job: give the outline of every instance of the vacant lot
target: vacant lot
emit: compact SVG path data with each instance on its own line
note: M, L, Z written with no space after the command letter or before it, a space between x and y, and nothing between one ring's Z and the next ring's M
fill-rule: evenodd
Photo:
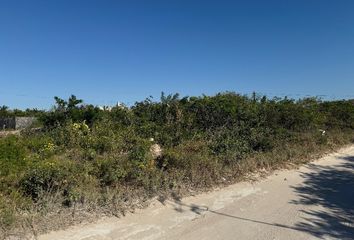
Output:
M284 171L278 171L259 182L243 182L212 192L182 199L174 198L167 200L159 199L154 201L150 207L121 219L112 218L103 220L99 223L82 226L72 227L65 231L54 232L50 234L41 236L39 240L46 240L121 239L214 239L260 239L264 240L283 239L295 240L304 239L354 239L354 206L352 202L354 197L354 146L342 149L338 153L332 154L304 166L296 170Z
M56 106L50 111L38 111L14 112L3 108L2 115L18 114L22 115L35 114L40 120L41 126L34 131L25 130L19 135L12 135L0 138L0 236L24 236L61 228L80 222L87 222L103 216L121 216L134 209L146 207L151 199L157 196L163 199L175 198L229 184L242 180L251 172L272 170L287 167L292 167L306 162L310 159L353 142L354 124L354 101L323 101L313 98L294 100L283 98L268 99L264 96L243 96L233 93L221 93L214 96L190 97L180 98L177 94L165 96L163 93L159 102L149 98L130 107L119 105L112 108L100 108L84 103L72 95L67 101L56 97Z

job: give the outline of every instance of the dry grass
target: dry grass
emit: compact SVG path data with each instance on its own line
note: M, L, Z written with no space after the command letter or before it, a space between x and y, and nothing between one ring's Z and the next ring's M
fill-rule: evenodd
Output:
M3 130L1 131L0 132L0 137L5 137L11 135L20 135L20 130Z
M221 167L217 165L208 165L205 168L201 167L197 168L193 167L188 172L178 171L170 171L165 178L158 177L154 180L164 182L164 184L155 182L156 186L154 191L148 191L146 188L132 185L120 186L113 188L106 188L103 192L98 190L91 190L92 195L87 197L85 201L79 202L69 208L63 208L60 201L63 199L53 197L53 193L41 196L41 200L29 209L17 215L16 223L12 227L10 231L2 229L3 238L16 236L20 238L25 238L29 236L35 236L40 233L65 228L74 224L91 222L106 216L113 216L120 217L124 216L126 212L134 212L134 209L147 207L154 197L160 196L161 198L180 197L196 194L200 192L213 190L216 187L220 187L242 181L254 181L269 174L276 169L293 168L336 150L345 145L353 142L353 136L350 134L345 134L338 132L329 137L327 143L318 143L309 136L302 136L301 142L284 144L279 147L274 148L272 151L256 153L227 167Z

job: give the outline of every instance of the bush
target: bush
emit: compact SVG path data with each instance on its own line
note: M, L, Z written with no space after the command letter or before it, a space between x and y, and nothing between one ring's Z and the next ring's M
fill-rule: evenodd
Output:
M14 174L21 171L26 167L27 163L26 157L27 152L22 140L17 136L9 136L5 138L0 138L0 177L3 177Z
M224 182L227 176L231 180L258 168L276 168L290 161L300 163L311 154L346 143L353 142L354 122L354 101L324 101L314 98L296 100L285 98L269 98L254 94L250 97L230 92L209 96L179 98L179 94L169 95L162 94L160 101L155 101L151 98L135 103L132 107L120 106L102 110L92 105L86 105L73 95L66 101L57 97L55 107L49 112L40 112L44 127L41 131L29 132L20 136L11 136L0 138L0 226L14 225L20 213L26 210L30 217L39 213L56 213L64 208L74 210L77 204L81 204L82 209L89 206L87 211L101 211L104 205L106 214L112 207L116 211L118 203L125 206L130 204L127 196L134 195L149 197L164 191L180 191L191 188L206 188ZM154 157L149 150L154 143L162 147L162 155ZM11 111L3 107L0 112L5 113Z
M66 187L68 183L68 179L70 175L69 168L67 164L63 164L58 161L53 160L51 161L43 161L32 165L25 174L19 182L19 186L26 195L31 197L33 200L37 200L41 194L49 193L54 193Z

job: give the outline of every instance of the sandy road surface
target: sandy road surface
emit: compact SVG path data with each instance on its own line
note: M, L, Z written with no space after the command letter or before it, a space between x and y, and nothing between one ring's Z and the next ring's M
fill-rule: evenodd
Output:
M182 200L169 200L162 203L156 200L150 207L120 219L113 218L102 220L98 223L74 227L64 231L55 232L38 237L42 240L100 240L123 239L240 239L287 239L354 239L354 145L302 167L297 170L278 171L267 178L256 183L240 183L212 192L186 198Z

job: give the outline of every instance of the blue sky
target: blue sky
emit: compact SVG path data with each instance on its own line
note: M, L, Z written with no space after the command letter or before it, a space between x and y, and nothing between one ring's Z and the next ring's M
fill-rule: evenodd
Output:
M178 92L182 95L212 94L228 90L247 94L254 91L270 95L288 95L292 97L307 95L324 95L328 98L354 98L354 0L277 0L212 1L174 0L155 1L63 0L58 1L50 0L0 0L0 105L7 105L13 108L24 108L28 107L49 108L53 103L53 96L67 97L72 93L90 103L104 105L114 104L118 101L132 104L151 95L158 98L161 92L172 93Z

